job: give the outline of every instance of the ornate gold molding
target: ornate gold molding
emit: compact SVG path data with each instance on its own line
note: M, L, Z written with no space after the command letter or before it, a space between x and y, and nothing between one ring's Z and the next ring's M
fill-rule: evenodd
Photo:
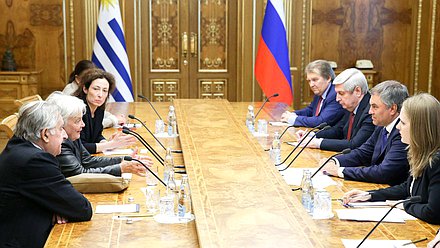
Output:
M309 41L311 36L312 16L312 0L309 1L309 5L307 5L308 0L303 0L302 7L302 17L301 38L301 66L300 79L299 77L300 82L304 77L304 72L303 68L305 68L306 64L306 40L307 38L306 33L308 30L309 36ZM300 83L300 104L303 105L307 105L308 103L304 101L304 94L303 85ZM310 57L311 50L311 46L310 42L308 42L307 46L307 53ZM310 10L308 17L307 15L307 11L308 7ZM309 25L306 24L309 23Z
M422 0L419 0L418 4L418 8L416 30L416 45L415 56L414 75L414 82L413 91L417 93L418 87L419 65L420 63L420 42L421 30L422 10Z
M434 0L433 3L431 18L432 18L431 27L431 32L430 51L429 69L428 88L428 93L430 93L431 95L432 88L432 84L433 64L434 56L435 38L436 20L437 4L437 0Z

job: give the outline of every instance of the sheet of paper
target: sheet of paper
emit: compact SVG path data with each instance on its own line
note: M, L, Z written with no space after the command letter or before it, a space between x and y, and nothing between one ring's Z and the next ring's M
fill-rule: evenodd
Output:
M269 137L269 134L265 133L267 134L264 133L254 132L251 134L255 137Z
M139 212L139 204L124 204L120 205L97 205L96 207L95 214L117 213L130 213Z
M377 202L359 202L349 203L349 206L357 208L368 207L389 207L389 205L384 201L379 201Z
M290 126L289 125L289 124L285 122L275 121L269 121L269 124L273 126L284 127Z
M340 220L344 220L367 221L378 221L385 215L389 208L357 208L353 209L337 209L336 212ZM390 222L403 223L407 220L415 220L416 218L408 214L404 210L394 208L388 215L383 222Z
M162 133L157 133L153 134L156 136L154 137L161 138L173 138L178 137L178 134L176 134L171 136L167 134L169 133L164 132Z
M411 242L411 240L372 240L368 239L360 246L363 248L379 248L377 247L384 248L398 248L402 247L409 248L413 248L417 247L413 244L402 246L404 244ZM356 248L361 241L362 240L341 239L343 244L345 248Z
M280 172L287 184L292 185L300 186L303 174L303 170L306 169L310 170L312 174L318 169L316 168L290 168L286 170L281 172ZM326 175L322 174L322 172L318 172L312 179L312 183L314 188L319 189L323 189L327 187L332 185L336 185L336 182L330 177ZM286 165L281 165L280 168L285 168Z

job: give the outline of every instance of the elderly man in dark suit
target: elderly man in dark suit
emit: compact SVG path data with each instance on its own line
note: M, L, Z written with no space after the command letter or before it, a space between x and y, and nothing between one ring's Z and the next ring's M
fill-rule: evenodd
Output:
M402 183L408 177L409 167L407 157L406 145L402 143L400 133L396 126L400 120L399 115L402 104L408 96L407 88L399 82L389 80L376 85L371 91L370 107L373 123L377 126L369 139L361 146L348 154L336 156L336 158L323 167L323 171L331 175L342 177L344 179L394 185Z
M62 174L55 156L61 152L61 143L67 136L63 128L64 123L59 113L58 107L44 101L36 101L23 106L20 110L14 137L10 139L6 147L0 156L0 247L43 247L51 229L54 223L64 223L68 221L86 221L91 219L92 209L90 202L71 185Z
M337 151L341 151L347 148L354 149L362 145L371 135L375 128L369 111L370 105L370 95L368 92L368 84L366 78L362 72L354 68L343 70L333 81L333 85L335 85L336 99L341 106L347 110L342 119L334 126L330 129L317 133L316 137L307 146L311 148L319 148L323 150ZM304 137L305 130L300 130L296 133L299 140ZM306 144L306 141L301 144Z
M330 125L336 124L342 117L345 112L340 104L336 100L336 93L331 82L336 77L333 70L328 62L324 60L317 60L307 64L305 71L307 75L307 81L309 81L309 85L315 96L308 107L292 112L287 111L281 115L281 121L287 122L291 125L299 126L312 127L318 126L320 124L325 122Z

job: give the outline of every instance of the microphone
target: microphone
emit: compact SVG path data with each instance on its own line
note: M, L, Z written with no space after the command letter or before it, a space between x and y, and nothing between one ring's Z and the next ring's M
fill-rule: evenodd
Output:
M279 95L280 94L276 93L266 99L260 108L255 116L255 120L256 119L258 115L263 108L265 104L269 101L269 99L274 97L278 97Z
M124 134L128 134L132 135L138 139L147 149L156 159L156 160L164 166L164 160L143 138L137 133L125 127L124 126L122 131Z
M147 100L150 105L155 112L157 116L158 116L161 121L162 119L161 117L155 108L154 107L150 100L146 97L140 94L138 94L138 96L139 98Z
M141 120L137 118L133 115L130 114L130 115L127 116L131 119L135 119L136 120L143 125L143 126L150 134L160 145L165 151L166 149L165 147L157 138L150 130ZM182 151L180 150L172 150L173 153L182 153Z
M377 227L386 217L397 205L408 201L413 203L417 203L421 201L421 196L413 196L409 198L404 200L399 201L390 208L387 212L376 224L364 238L358 245L357 248L359 248L372 233Z
M141 164L157 179L166 187L168 186L152 171L151 170L151 169L142 162L140 160L132 158L131 156L124 156L124 160L128 161L132 161L132 160L137 162Z
M289 168L292 164L303 151L311 141L319 132L330 129L332 127L330 126L326 126L320 130L313 135L302 148L296 155L288 165L286 168L279 170L280 171L284 171ZM299 147L299 144L298 145Z
M325 165L336 156L339 155L343 154L347 154L351 152L351 150L352 149L348 148L342 151L331 156L315 171L311 176L312 179L324 166Z
M281 165L287 161L287 160L296 150L302 143L305 139L303 137L294 148L288 155L280 164L276 164L275 166L277 166ZM325 122L309 130L304 136L305 137L306 137L313 131L319 129L321 129L327 126L327 123ZM285 129L280 137L284 134L289 127L292 127L290 126Z

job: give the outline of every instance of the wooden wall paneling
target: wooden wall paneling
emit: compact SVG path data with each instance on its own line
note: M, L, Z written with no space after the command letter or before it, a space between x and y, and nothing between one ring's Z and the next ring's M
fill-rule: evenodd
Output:
M440 96L432 91L435 79L434 75L435 73L435 66L439 63L434 59L436 52L436 36L435 32L436 26L436 12L438 4L436 0L432 0L428 1L423 1L419 6L421 7L420 16L420 29L419 42L416 42L416 47L420 56L416 57L414 65L415 69L414 81L412 85L412 89L413 93L422 92L428 92L433 94L437 97Z
M59 75L59 70L62 66L62 62L59 58L63 56L63 44L62 39L63 27L62 0L53 1L45 0L31 0L29 1L16 1L2 2L0 7L4 10L0 18L0 53L2 57L6 47L11 47L13 51L18 70L42 70L41 77L41 83L39 86L39 94L45 96L53 90L62 85Z

